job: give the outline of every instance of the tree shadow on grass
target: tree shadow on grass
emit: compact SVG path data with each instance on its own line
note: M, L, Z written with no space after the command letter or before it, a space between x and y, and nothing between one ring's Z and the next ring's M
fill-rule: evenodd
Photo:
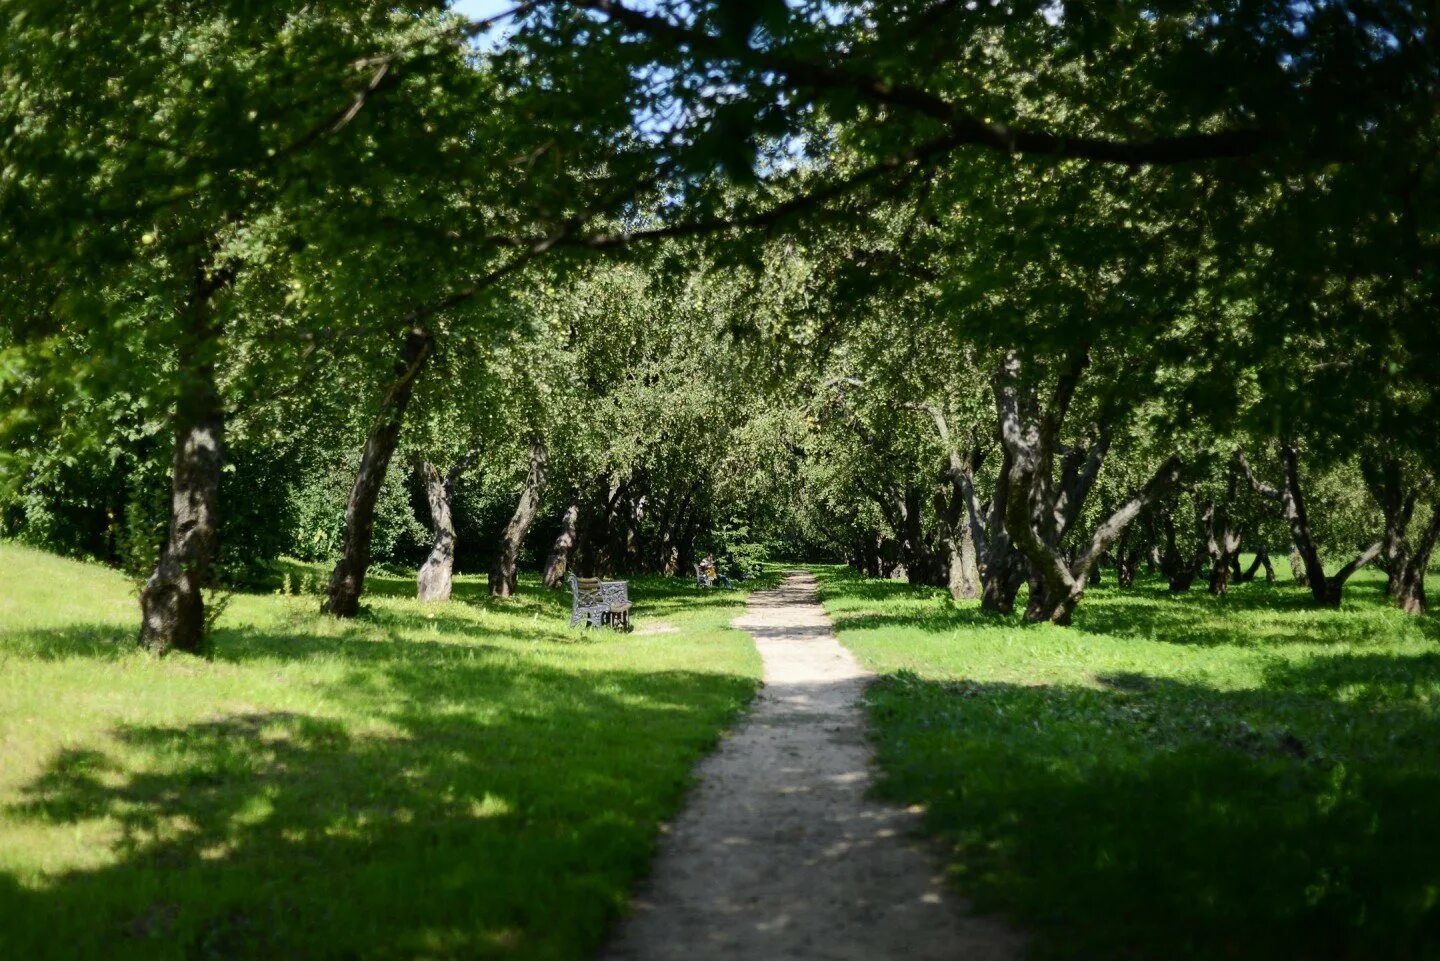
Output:
M657 826L680 802L694 760L711 747L721 726L754 692L748 678L689 672L564 671L512 660L464 657L465 645L375 644L376 653L326 689L326 716L278 710L242 710L188 723L124 724L110 731L111 743L62 749L2 816L38 830L86 832L111 861L28 882L0 870L0 958L142 958L579 957L596 945L647 863ZM278 637L261 644L281 650L294 639Z
M1440 825L1434 802L1440 783L1432 747L1440 738L1440 654L1409 657L1341 655L1275 667L1257 690L1224 691L1136 674L1102 678L1104 689L929 681L905 673L878 683L869 694L887 795L927 807L929 824L952 846L953 873L982 909L1006 911L1035 933L1040 956L1069 958L1431 958L1440 952Z
M1074 612L1074 629L1088 633L1205 647L1273 645L1279 643L1338 644L1367 640L1377 627L1373 618L1385 618L1426 639L1440 640L1440 620L1404 616L1389 605L1382 590L1368 583L1350 591L1342 611L1316 609L1304 588L1260 582L1234 585L1227 596L1211 596L1202 586L1183 593L1170 593L1162 582L1148 578L1127 589L1108 585L1090 590ZM866 580L844 571L821 572L823 597L840 603L842 609L831 617L839 630L879 630L897 628L942 634L965 630L1034 628L1024 623L1019 613L1001 616L982 611L976 602L952 603L941 590L893 581ZM1015 609L1022 612L1026 596L1023 588ZM843 606L860 600L859 611L845 611ZM885 604L886 610L873 610L875 603Z

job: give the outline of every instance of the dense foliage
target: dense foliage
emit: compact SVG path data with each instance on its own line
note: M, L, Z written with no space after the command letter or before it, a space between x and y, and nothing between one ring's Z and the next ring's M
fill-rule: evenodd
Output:
M372 563L418 568L421 597L449 597L453 569L488 569L493 593L507 596L525 567L557 585L568 570L685 573L708 552L741 574L772 553L844 558L863 571L941 585L994 611L1067 624L1093 579L1150 564L1179 592L1203 577L1216 594L1287 554L1319 605L1336 606L1353 571L1378 561L1401 608L1424 611L1423 574L1440 530L1436 477L1437 138L1434 9L1409 3L1049 3L527 0L487 20L468 20L440 3L92 3L77 7L10 0L0 36L0 277L4 532L69 553L102 558L143 577L141 642L157 650L201 647L207 590L261 575L282 556L335 562L324 610L353 617ZM1260 553L1249 571L1236 564L1242 544Z

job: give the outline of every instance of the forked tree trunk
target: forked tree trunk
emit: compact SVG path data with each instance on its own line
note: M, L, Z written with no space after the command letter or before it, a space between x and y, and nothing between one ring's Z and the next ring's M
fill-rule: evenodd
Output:
M455 533L452 517L452 479L440 473L433 463L427 460L420 465L430 510L434 543L430 553L417 574L417 596L420 601L447 601L452 595Z
M1213 595L1222 596L1227 593L1233 570L1237 565L1242 539L1240 530L1233 522L1232 511L1236 503L1238 494L1239 464L1233 460L1228 472L1226 502L1218 509L1212 507L1206 526L1207 548L1211 563L1211 570L1208 590Z
M1232 576L1234 581L1238 583L1247 583L1252 582L1262 568L1266 571L1266 583L1273 583L1275 579L1274 567L1269 557L1267 548L1262 544L1257 550L1248 568L1242 569L1237 555L1232 564Z
M1051 473L1056 439L1088 358L1084 351L1072 356L1046 408L1034 420L1026 415L1034 405L1022 402L1019 392L1019 357L1011 353L997 374L994 385L1001 437L1011 461L1004 526L1030 564L1032 589L1025 616L1026 620L1069 624L1095 563L1116 543L1129 525L1179 479L1179 457L1168 458L1144 485L1097 527L1085 549L1071 562L1058 546L1070 520L1077 517L1109 444L1104 439L1091 450L1096 455L1092 466L1081 466L1092 457L1077 458L1063 468L1059 494Z
M1384 540L1377 541L1332 575L1327 576L1316 544L1312 535L1298 467L1298 454L1293 446L1287 443L1281 449L1284 482L1278 489L1257 479L1242 455L1237 458L1255 490L1262 495L1279 503L1290 528L1293 544L1302 561L1306 578L1317 607L1340 607L1345 583L1358 570L1378 557L1384 545Z
M182 380L176 403L170 503L167 533L155 567L140 591L142 614L139 644L155 653L203 651L205 627L203 589L208 583L218 541L218 496L223 456L224 413L215 375L219 333L212 302L215 294L230 282L231 274L210 275L198 268L195 289L186 308L186 329L182 331L177 355L178 375Z
M1421 494L1432 486L1433 479L1425 475L1407 486L1403 467L1398 457L1388 456L1378 463L1368 461L1364 463L1367 480L1385 518L1386 527L1382 551L1387 575L1387 594L1401 610L1416 615L1424 613L1427 607L1424 580L1440 529L1440 501L1432 503L1430 521L1413 546L1410 541L1409 526Z
M347 501L341 557L332 573L322 611L337 617L353 617L357 614L371 555L376 505L391 461L398 444L404 416L411 400L415 382L433 351L433 338L427 329L416 327L408 331L375 420L367 436L358 470Z
M489 578L490 595L497 597L509 597L515 592L517 585L517 565L519 552L525 537L538 512L544 487L547 456L545 446L539 437L532 439L530 450L530 464L516 509L502 535L498 551Z
M544 585L548 588L555 588L561 585L569 568L571 555L577 543L579 522L579 497L578 492L572 496L570 502L561 518L560 529L547 557L543 578Z

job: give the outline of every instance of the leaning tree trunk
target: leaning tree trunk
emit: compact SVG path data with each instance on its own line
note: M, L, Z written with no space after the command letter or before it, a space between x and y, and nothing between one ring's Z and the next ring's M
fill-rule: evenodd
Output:
M404 416L412 397L415 381L433 351L433 337L426 328L414 327L407 333L394 369L394 376L383 397L378 414L367 436L358 471L347 501L341 557L332 573L323 612L339 617L354 617L358 612L365 577L370 563L376 506L385 476L398 443Z
M1279 503L1290 529L1293 547L1302 561L1306 578L1316 605L1321 607L1338 608L1341 603L1344 585L1355 572L1379 556L1384 546L1383 538L1371 545L1333 575L1327 576L1310 527L1304 494L1298 467L1298 452L1288 443L1280 448L1284 481L1279 489L1258 480L1242 455L1237 455L1237 462L1243 469L1257 493Z
M541 439L537 437L531 441L530 465L515 512L502 534L500 546L491 571L489 581L490 595L497 597L509 597L515 592L517 585L517 564L519 552L525 537L539 510L545 479L547 456L545 447Z
M543 578L544 585L548 588L555 588L561 585L569 567L571 555L577 543L579 520L579 492L573 495L562 517L559 532L547 557Z
M176 403L170 509L166 536L155 567L140 591L142 614L139 645L160 654L173 650L197 652L203 649L205 628L203 588L207 585L218 542L218 496L223 456L224 412L216 380L216 354L219 331L212 305L213 296L230 281L230 274L207 275L201 269L187 309L188 329L182 333L178 355L178 376L183 379Z
M417 578L417 594L420 601L447 601L452 595L455 534L452 516L452 480L442 474L429 460L422 462L421 471L426 490L431 516L434 541L431 552L420 569Z

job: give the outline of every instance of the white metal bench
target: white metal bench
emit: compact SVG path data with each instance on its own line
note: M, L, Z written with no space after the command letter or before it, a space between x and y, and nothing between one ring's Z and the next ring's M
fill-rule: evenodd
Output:
M571 572L569 578L572 594L572 608L570 625L574 627L583 623L595 627L607 626L624 628L629 626L629 613L631 605L628 595L628 583L623 581L604 581L594 578L579 578Z

